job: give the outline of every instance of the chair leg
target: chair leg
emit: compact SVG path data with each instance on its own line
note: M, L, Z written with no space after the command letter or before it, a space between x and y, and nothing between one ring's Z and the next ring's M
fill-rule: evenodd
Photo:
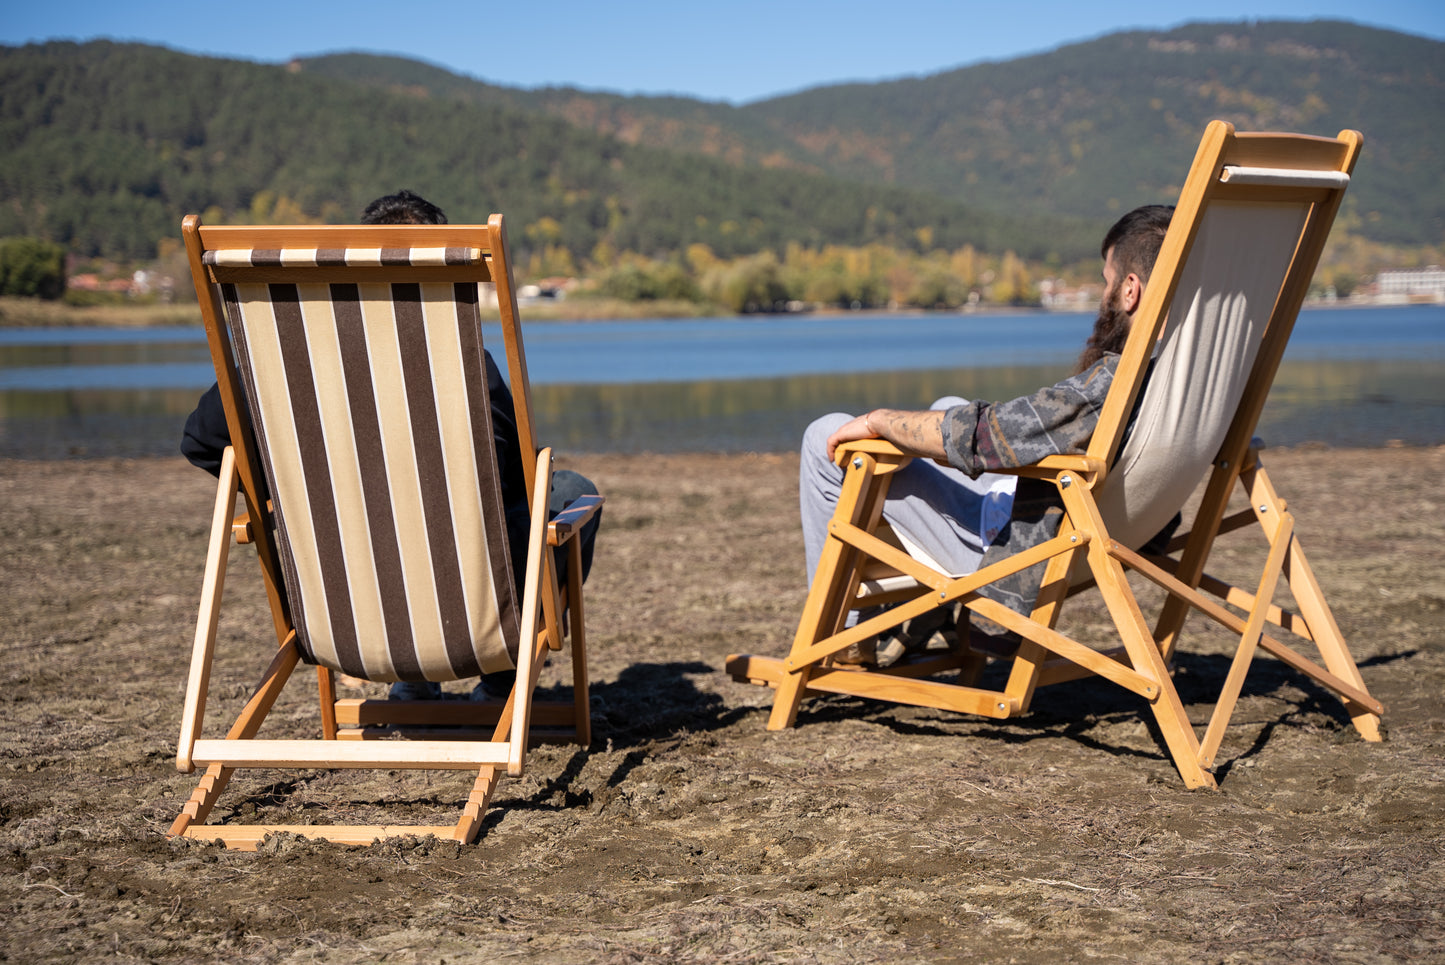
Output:
M830 537L825 543L789 654L800 653L825 636L824 622L836 617L837 582L843 578L843 557L851 551L839 541ZM773 705L767 725L767 730L780 730L794 726L813 666L805 665L785 673L776 685Z
M174 837L186 834L189 828L202 825L205 821L234 772L236 768L227 767L215 762L209 766L171 827L168 832L168 837Z
M227 734L227 739L242 740L254 737L300 659L300 650L293 630L278 650L256 690L239 715ZM169 831L170 837L188 833L188 829L203 824L236 768L215 764L211 764Z
M576 741L584 748L591 745L589 678L588 674L582 587L582 568L580 538L575 537L569 541L567 590L568 594L569 635L571 650Z
M1293 539L1293 519L1285 512L1274 533L1274 542L1265 565L1264 571L1228 674L1200 747L1199 760L1203 766L1212 766L1218 749L1258 647L1268 612Z
M237 491L237 479L234 450L229 446L224 449L220 467L195 637L178 744L177 768L189 774L193 769L192 752L203 723L232 534Z
M1341 679L1366 691L1363 680L1297 538L1289 538L1288 553L1283 562L1283 572L1293 598L1327 669ZM1266 535L1274 542L1278 542L1280 521L1288 516L1284 503L1275 491L1262 463L1256 459L1251 470L1241 476ZM1381 741L1379 716L1345 698L1346 709L1361 737L1368 741Z
M855 570L859 553L840 540L830 536L824 546L789 655L801 654L820 641L839 632L845 622L852 593L857 591ZM773 706L767 726L769 730L785 729L794 725L814 664L808 664L790 671L777 683Z
M962 655L958 676L958 684L967 687L977 687L978 684L987 665L987 658L970 651Z
M801 654L820 641L839 632L843 626L857 589L859 552L830 533L825 542L789 655ZM876 459L868 454L855 454L846 471L832 520L833 524L843 524L874 531L881 517L894 466L880 473ZM809 665L791 670L777 683L773 707L767 727L771 731L793 726L814 665Z
M1004 689L1008 698L1017 702L1020 714L1027 712L1038 684L1044 663L1051 655L1045 648L1025 637L1021 642ZM1031 617L1032 621L1053 629L1057 623L1063 601L1067 595L1069 574L1076 557L1076 552L1069 552L1051 558L1047 564L1040 594ZM1071 520L1066 516L1061 525L1071 527Z
M584 747L591 744L589 682L585 633L585 618L582 589L582 569L580 540L574 537L568 543L567 568L567 631L573 667L574 715L577 742ZM469 844L476 838L486 811L501 777L501 771L495 766L484 766L480 770L452 836L458 843ZM537 642L536 653L529 680L524 680L520 673L502 708L492 738L494 742L508 741L514 719L513 708L518 700L527 699L518 690L525 686L529 697L552 640L561 632L561 627L555 620Z
M336 716L336 697L335 676L329 668L318 666L317 672L323 739L332 740L337 738L338 728Z
M1303 550L1295 539L1286 566L1287 580L1296 602L1314 638L1326 667L1337 676L1366 689L1362 677L1320 588L1305 558ZM1346 709L1362 739L1374 742L1382 740L1379 716L1346 699Z
M1213 776L1200 765L1199 743L1176 690L1162 654L1134 597L1122 565L1110 555L1106 546L1096 539L1086 548L1089 566L1135 671L1153 681L1157 690L1150 697L1150 706L1170 754L1186 786L1192 788L1217 786ZM1091 494L1083 486L1062 489L1066 509L1072 519L1089 522L1088 528L1095 532L1106 532Z
M1135 670L1157 681L1158 690L1149 704L1171 756L1181 777L1189 788L1216 787L1214 776L1204 768L1199 759L1199 743L1165 663L1145 620L1131 596L1114 588L1116 583L1103 593ZM1125 581L1123 569L1116 561L1104 554L1101 547L1098 555L1103 558L1104 567L1113 571L1119 581Z
M484 766L480 770L452 836L453 840L463 844L471 844L479 832L482 821L501 776L500 770L493 766Z
M790 673L780 679L776 687L773 706L767 725L767 730L780 730L792 727L796 723L796 719L811 668L806 667Z

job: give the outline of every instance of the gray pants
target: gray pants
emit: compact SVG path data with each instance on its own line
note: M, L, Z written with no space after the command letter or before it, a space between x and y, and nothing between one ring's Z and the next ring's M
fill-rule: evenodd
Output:
M927 459L916 459L893 475L883 514L886 521L954 575L976 571L988 544L982 534L986 502L999 499L995 488L1002 484L1011 503L1010 477L985 473L976 479L950 467L945 467ZM815 573L842 484L844 471L826 457L826 439L853 416L836 413L816 419L805 432L800 457L800 508L809 583ZM963 400L948 397L933 404L935 409L961 404Z

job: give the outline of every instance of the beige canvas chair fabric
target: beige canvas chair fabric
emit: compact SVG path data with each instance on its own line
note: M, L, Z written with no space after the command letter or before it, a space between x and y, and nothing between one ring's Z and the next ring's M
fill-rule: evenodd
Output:
M1238 406L1310 208L1309 203L1281 204L1218 201L1210 205L1201 217L1191 256L1179 277L1178 289L1155 355L1154 367L1129 438L1095 496L1113 538L1136 549L1161 530L1193 492L1218 453Z
M972 574L950 574L901 543L880 519L890 475L909 458L878 439L839 447L845 485L789 657L732 656L727 666L736 678L777 687L770 728L791 726L806 694L841 693L1006 718L1027 711L1037 687L1094 673L1145 698L1180 774L1189 786L1213 786L1210 770L1250 662L1261 647L1340 695L1362 736L1377 740L1380 705L1368 694L1252 443L1253 430L1360 148L1354 131L1331 140L1294 135L1236 135L1231 126L1217 121L1205 132L1088 451L1014 470L1056 485L1066 515L1057 538ZM871 635L954 601L1024 637L1007 683L1000 691L976 687L985 657L966 651L917 659L886 671L840 667L834 656ZM1203 740L1196 735L1169 676L1169 663L1190 610L1204 614L1240 636L1234 664ZM1270 546L1265 574L1254 588L1238 588L1204 572L1215 537L1255 521ZM1057 625L1066 598L1092 586L1102 593L1122 646L1102 653L1059 632ZM1019 615L978 594L980 587L1036 564L1047 571L1034 613ZM1137 552L1206 480L1205 495L1189 533L1175 538L1171 556L1146 559ZM1164 588L1169 595L1151 631L1125 572L1135 572ZM1241 485L1254 508L1226 519L1229 494ZM893 608L846 628L847 611L885 604ZM1278 586L1288 587L1301 613L1288 612L1272 600ZM1296 637L1293 647L1264 632L1269 624ZM1298 653L1300 643L1316 646L1324 667ZM957 684L933 675L960 670ZM1221 597L1232 609L1203 596L1201 588Z
M540 715L584 744L590 740L578 529L600 507L600 497L583 500L549 523L550 450L535 450L525 364L501 216L484 226L268 228L204 228L188 217L185 236L233 443L223 462L178 758L182 770L206 763L208 773L171 831L250 847L276 827L202 824L236 767L405 767L479 770L477 781L456 827L285 828L334 840L361 841L393 833L440 833L466 842L474 837L501 770L520 775L534 722L532 693L547 652L564 645L563 614L569 608L574 700ZM230 536L256 543L280 649L255 696L222 741L200 738ZM517 601L501 503L483 353L478 285L496 283L533 520L522 599ZM374 682L455 680L516 667L518 684L506 702L336 700L332 671ZM300 661L318 666L322 703L321 740L259 740L255 735L290 672ZM363 742L368 737L393 735L400 726L430 728L427 740ZM568 599L559 596L551 546L566 547ZM231 520L238 491L247 505L242 522Z

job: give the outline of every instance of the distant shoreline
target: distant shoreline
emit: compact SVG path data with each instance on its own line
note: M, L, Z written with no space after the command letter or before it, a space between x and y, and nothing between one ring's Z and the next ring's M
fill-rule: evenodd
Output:
M791 312L744 314L730 313L716 306L702 306L688 302L624 302L613 300L534 301L520 306L522 320L533 323L560 322L679 320L704 318L750 320L807 317L846 317L863 314L899 316L993 316L1089 314L1097 307L1059 308L984 305L957 310L935 311L914 308L844 309L830 307ZM80 307L31 299L0 297L0 329L69 328L143 329L173 327L202 327L199 308L191 304L147 305L116 304ZM1383 302L1374 299L1308 300L1301 310L1336 310L1430 306L1439 302ZM497 321L495 313L484 313L483 321Z

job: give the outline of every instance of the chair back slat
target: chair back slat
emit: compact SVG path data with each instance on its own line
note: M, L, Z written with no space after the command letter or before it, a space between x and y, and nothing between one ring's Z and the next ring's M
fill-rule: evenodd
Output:
M304 654L316 663L371 680L449 680L509 668L516 648L518 621L491 432L476 283L402 282L312 284L230 282L220 285L238 365L275 510L279 549L295 628ZM221 250L209 263L219 266L274 265L276 260ZM364 258L312 252L314 265L365 264ZM391 253L395 265L435 264L431 253Z

